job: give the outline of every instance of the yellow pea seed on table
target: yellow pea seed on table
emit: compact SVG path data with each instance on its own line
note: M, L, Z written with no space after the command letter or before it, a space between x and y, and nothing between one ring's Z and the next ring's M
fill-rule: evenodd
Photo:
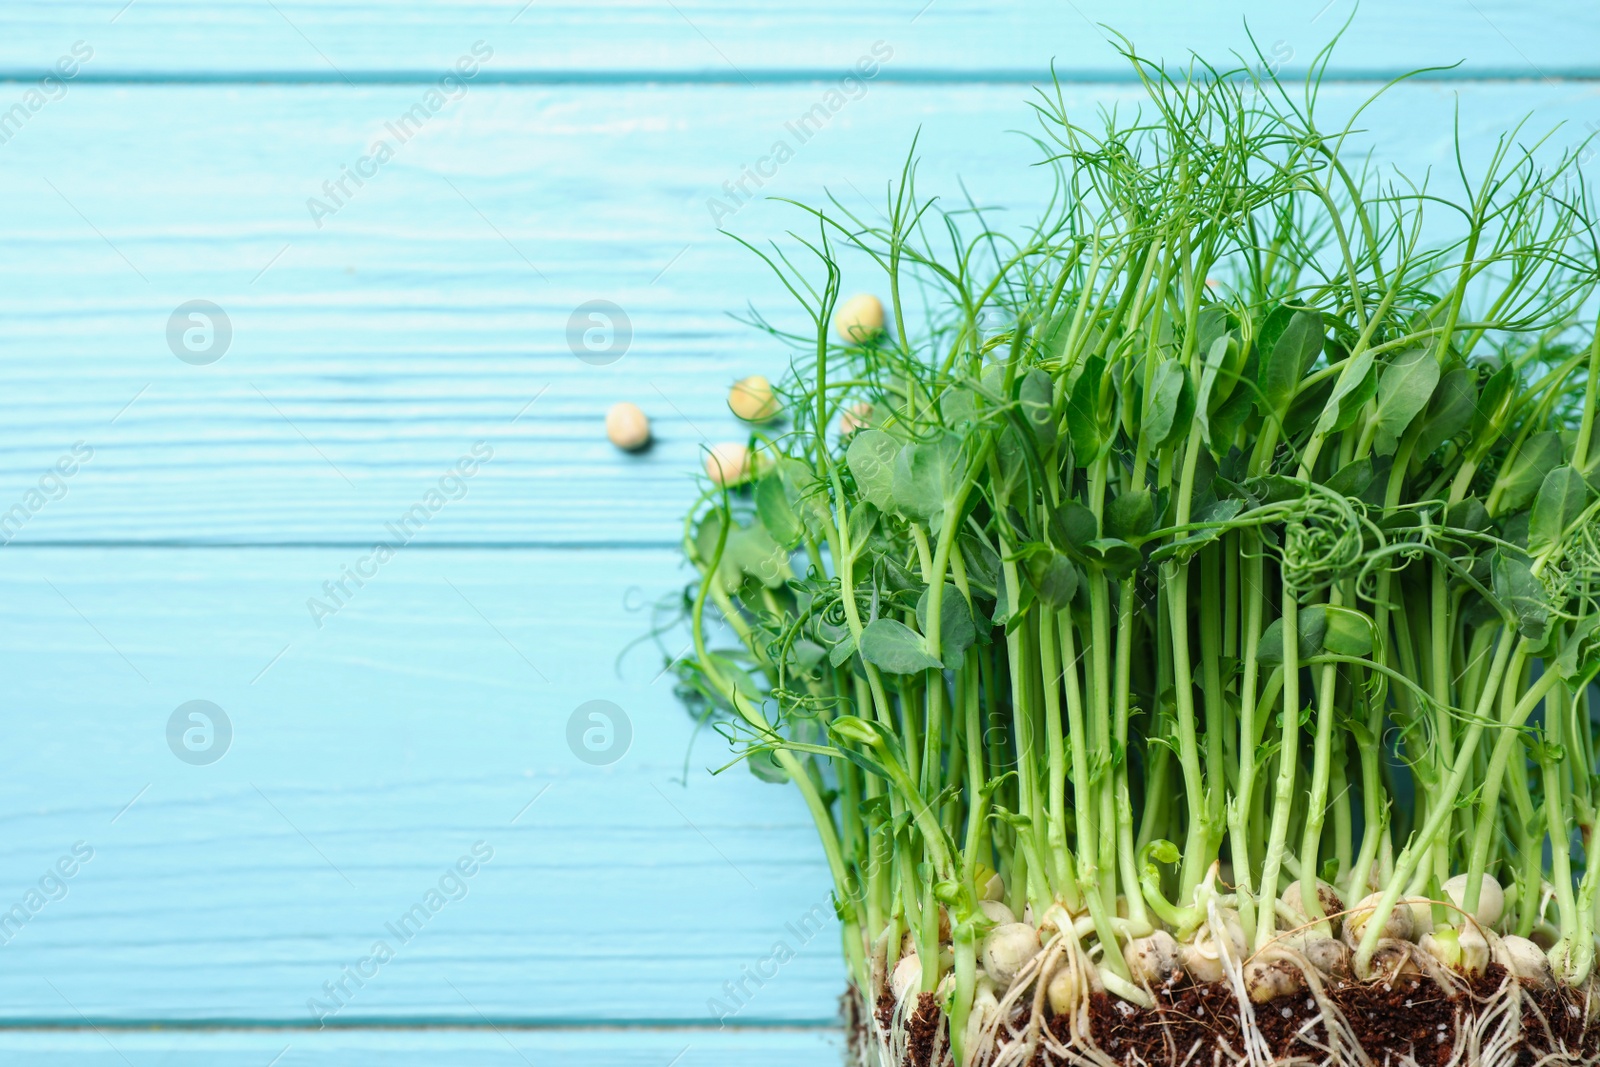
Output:
M652 438L649 418L637 405L630 402L620 402L613 405L606 414L605 422L607 435L612 444L625 451L637 451L647 446Z
M765 422L774 418L779 412L779 404L769 380L760 374L741 379L731 387L728 399L728 406L737 417L748 422Z
M845 343L856 344L865 343L882 332L884 325L884 308L879 298L871 294L858 294L845 301L837 310L834 319L834 327L837 334Z
M750 454L747 446L739 442L722 442L712 447L706 457L705 464L706 473L714 483L720 486L731 486L744 481L750 472Z

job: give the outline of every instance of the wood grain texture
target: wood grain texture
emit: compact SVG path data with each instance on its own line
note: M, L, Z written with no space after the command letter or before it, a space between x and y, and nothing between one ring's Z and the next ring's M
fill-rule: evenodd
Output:
M353 1064L378 1063L391 1067L527 1067L531 1064L580 1064L584 1067L743 1067L756 1063L773 1067L831 1067L842 1059L841 1038L831 1033L780 1030L759 1032L671 1031L502 1031L498 1032L404 1031L221 1033L36 1032L0 1033L0 1056L13 1067L57 1067L66 1062L78 1067L348 1067Z
M0 554L0 676L7 678L0 772L0 920L77 841L95 850L56 899L20 926L0 927L0 1020L189 1021L314 1024L316 996L337 1021L530 1022L628 1021L714 1024L707 1004L786 942L795 957L748 991L731 1023L826 1022L834 1017L843 975L825 868L806 811L791 791L759 782L740 767L714 779L705 770L727 760L723 739L704 732L690 754L692 724L660 673L665 655L643 650L614 667L621 647L648 630L647 612L629 610L682 580L667 552L402 551L318 629L304 602L357 555L350 550L41 550L10 547ZM208 767L181 763L167 746L166 723L180 703L211 700L232 719L232 747ZM632 722L631 748L607 767L582 763L568 746L568 719L581 703L612 700ZM390 929L480 840L494 855L404 942ZM336 1002L323 990L348 968L377 972ZM389 944L392 962L360 965L378 940Z
M0 75L27 80L82 41L95 53L63 93L0 135L0 518L79 440L95 454L19 528L0 525L0 702L0 1060L25 1065L399 1064L816 1065L838 1062L833 1020L843 975L833 926L801 938L794 925L826 912L827 877L801 805L738 769L712 779L724 743L693 728L658 670L680 648L615 657L649 626L641 607L683 581L673 543L702 444L740 433L721 400L732 378L783 369L785 353L727 317L748 300L782 320L793 311L752 257L716 231L709 205L877 41L894 51L881 73L759 191L814 201L825 186L866 212L920 127L923 189L1029 213L1048 190L1026 141L1028 83L1056 60L1076 109L1136 101L1100 20L1168 60L1247 49L1241 19L1290 71L1305 65L1349 12L1346 0L1232 6L1100 0L878 0L756 7L723 0L391 3L380 0L18 0L0 13ZM1448 0L1365 6L1333 68L1355 80L1460 58L1459 83L1405 87L1363 119L1378 160L1450 173L1449 116L1459 100L1469 161L1526 113L1571 148L1600 114L1595 79L1600 13L1591 4ZM319 227L306 203L352 164L478 39L494 51L480 73ZM320 629L306 607L481 440L495 456ZM327 992L478 841L495 855L330 1018L339 1029L307 1030ZM235 328L229 354L211 367L179 363L164 336L174 307L196 297L221 303ZM169 751L164 730L175 707L197 698L225 707L236 735L220 763L191 767ZM574 307L598 297L624 306L636 333L626 358L601 368L577 360L566 337ZM635 730L627 755L608 767L584 764L567 745L568 717L593 698L617 702ZM632 399L654 416L660 443L645 456L621 457L601 436L604 408ZM78 840L96 852L36 916L8 931L3 917ZM723 222L753 240L795 224L791 209L755 201ZM749 996L727 1031L712 1030L709 1002L743 979ZM762 986L744 978L781 940L797 954ZM1328 115L1349 112L1374 86L1343 83L1324 93ZM0 116L30 90L0 81ZM846 285L874 289L878 279L852 261ZM150 548L141 542L255 547Z
M96 49L90 76L293 75L341 82L374 73L443 71L477 39L494 48L494 77L671 74L755 81L772 72L827 72L849 67L875 39L896 48L898 70L934 76L1041 74L1053 59L1068 76L1125 75L1127 67L1106 41L1107 22L1151 56L1186 63L1191 49L1214 56L1250 49L1238 30L1246 20L1267 52L1281 41L1303 66L1351 14L1351 0L1305 0L1286 4L1247 0L1223 8L1170 0L1075 0L1067 5L1044 0L872 0L752 5L721 0L617 0L588 4L516 0L393 3L386 0L275 0L270 5L249 0L27 0L8 5L8 32L0 42L0 66L13 70L47 68L73 40L86 40ZM1598 68L1591 44L1600 32L1600 12L1578 0L1527 4L1506 0L1441 0L1435 3L1368 4L1356 19L1337 67L1343 73L1366 75L1463 60L1468 76L1593 75Z
M465 497L434 516L421 537L433 543L675 543L703 444L743 434L723 405L727 384L748 372L780 373L785 350L728 317L748 299L782 323L797 323L796 311L754 256L717 231L707 204L819 97L815 85L758 87L477 87L427 125L333 214L314 225L306 204L418 97L416 87L75 87L1 148L0 197L18 207L0 218L0 418L0 513L78 439L96 450L62 499L40 508L16 534L16 541L371 542L479 439L496 451ZM1013 132L1032 124L1021 87L875 85L799 148L760 194L815 199L826 185L866 214L920 126L921 189L959 201L958 175L978 200L1025 220L1049 192L1033 146ZM1575 84L1402 86L1362 118L1377 158L1452 184L1450 125L1459 100L1467 160L1479 160L1500 132L1531 112L1530 131L1567 123L1550 146L1573 148L1600 107L1600 87ZM173 308L194 297L217 301L233 319L233 343L220 363L196 368L173 357L165 333ZM567 339L574 308L595 297L615 301L632 317L633 346L618 364L596 367L578 360ZM644 457L617 454L600 432L605 407L621 399L637 401L654 417L660 443ZM757 199L721 222L755 240L799 221L793 207ZM1069 87L1067 101L1087 118L1098 105L1135 103L1132 87ZM1341 85L1324 90L1325 114L1346 116L1372 89ZM846 260L848 289L877 289L881 281L860 263Z

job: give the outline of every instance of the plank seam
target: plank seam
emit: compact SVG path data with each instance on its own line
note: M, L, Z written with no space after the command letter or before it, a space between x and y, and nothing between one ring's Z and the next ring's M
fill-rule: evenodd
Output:
M2 546L10 549L189 550L256 550L279 549L302 550L346 550L365 551L372 548L373 540L353 541L218 541L167 539L98 540L65 540L11 541ZM682 547L680 541L656 540L622 541L444 541L406 544L405 551L595 551L599 552L676 550Z
M731 1020L720 1026L697 1020L648 1019L640 1020L542 1020L512 1017L471 1021L442 1017L420 1017L402 1020L372 1018L329 1021L318 1027L301 1022L268 1020L102 1019L89 1018L0 1020L0 1034L28 1031L41 1032L87 1032L110 1031L252 1032L389 1031L484 1031L549 1032L564 1031L643 1032L652 1031L682 1033L736 1031L743 1032L808 1032L836 1030L843 1025L840 1017L787 1020Z
M482 71L473 84L549 86L586 85L794 85L831 84L839 79L839 70L800 68L725 73L713 70ZM345 75L289 70L228 71L103 71L79 73L74 85L211 85L398 86L433 85L441 75L433 70L347 71ZM1052 78L1047 70L1009 70L885 69L874 78L875 83L934 85L1047 85ZM1589 83L1600 81L1600 68L1581 67L1538 71L1509 68L1454 68L1417 74L1411 80L1432 82L1511 83ZM1134 71L1087 70L1055 72L1062 85L1130 85L1139 83ZM1403 69L1330 72L1322 79L1325 85L1385 83L1412 73ZM35 83L54 71L0 68L0 83L16 84ZM1304 80L1305 71L1284 70L1278 77L1287 85Z

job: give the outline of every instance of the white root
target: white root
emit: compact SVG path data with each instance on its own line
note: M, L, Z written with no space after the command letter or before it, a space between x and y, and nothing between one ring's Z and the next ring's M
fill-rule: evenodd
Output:
M1222 917L1214 897L1207 900L1207 917L1206 928L1217 951L1216 959L1235 995L1241 1026L1244 1032L1244 1058L1251 1067L1269 1067L1274 1057L1257 1023L1254 1005L1245 986L1239 954L1242 950L1243 937L1241 932L1237 943L1233 945L1233 931Z
M1041 1046L1060 1062L1105 1067L1121 1067L1121 1061L1106 1054L1094 1041L1089 1007L1097 988L1096 968L1078 938L1070 917L1058 908L1050 908L1043 920L1044 927L1057 930L1043 951L1028 962L1002 1000L995 1025L982 1035L982 1044L974 1062L979 1067L1025 1067ZM1045 1024L1047 1008L1067 1030L1060 1036Z
M1070 917L1056 907L1043 913L1042 930L1015 923L1024 930L1004 934L1016 944L984 947L1015 950L1003 961L994 950L985 956L965 1034L968 1061L955 1065L942 1026L931 1058L931 1067L1027 1067L1036 1062L1084 1067L1472 1067L1516 1067L1531 1047L1539 1052L1534 1067L1591 1067L1582 1057L1582 1041L1564 1044L1558 1037L1581 1015L1590 1026L1600 1023L1600 980L1591 979L1579 1000L1562 1005L1574 1017L1544 1018L1530 990L1555 988L1548 960L1537 944L1527 938L1497 935L1466 916L1459 926L1441 926L1423 935L1420 944L1394 937L1380 940L1369 979L1391 985L1412 979L1437 987L1453 1006L1453 1023L1438 1030L1437 1043L1449 1050L1442 1059L1419 1045L1414 1054L1376 1063L1361 1046L1355 1028L1328 994L1327 983L1347 980L1352 952L1342 940L1304 936L1276 941L1254 956L1245 957L1234 917L1214 899L1207 902L1207 919L1195 937L1233 992L1243 1041L1204 1040L1180 1049L1170 1028L1159 1024L1166 1051L1147 1062L1131 1048L1101 1049L1094 1040L1091 1007L1100 988L1099 944L1085 946ZM870 1049L860 1046L860 1067L906 1067L911 1023L920 1007L920 963L913 952L900 961L890 977L896 1004L887 1028L875 1016L866 1020ZM1162 932L1129 941L1123 956L1145 988L1155 987L1187 947ZM1276 1059L1257 1012L1288 1011L1291 1004L1299 1015L1297 1045L1286 1059ZM1469 983L1467 975L1483 975L1490 960L1506 968L1507 978L1491 993ZM1011 977L1003 986L991 977L990 965ZM995 919L1009 917L995 908L983 909ZM954 979L946 977L939 993L949 993Z
M984 1034L997 1026L1000 1013L1000 1006L993 982L980 978L966 1028L964 1048L973 1049L982 1047Z

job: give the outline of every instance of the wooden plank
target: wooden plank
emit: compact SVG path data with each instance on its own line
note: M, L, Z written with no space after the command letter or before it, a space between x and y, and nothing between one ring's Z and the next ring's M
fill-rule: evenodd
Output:
M15 1067L57 1067L66 1062L78 1067L361 1067L371 1064L399 1067L525 1067L529 1064L582 1064L586 1067L737 1067L756 1063L778 1067L835 1067L842 1059L842 1038L834 1033L810 1031L524 1031L503 1029L497 1032L422 1031L154 1032L0 1032L0 1056Z
M744 373L782 371L784 350L725 315L749 300L788 323L796 312L754 257L717 232L708 204L819 98L817 86L480 87L437 117L329 217L314 225L306 204L418 97L416 87L75 87L1 148L0 196L15 207L0 218L0 417L9 429L0 451L0 514L8 510L79 439L95 450L60 499L40 506L16 541L372 542L481 439L496 451L464 496L433 515L419 539L436 543L675 543L703 444L742 433L722 404L727 384ZM1032 123L1021 87L876 85L808 139L759 193L815 200L825 185L868 212L920 126L921 189L959 199L958 174L977 198L1024 218L1048 193L1033 147L1011 131ZM1552 146L1573 147L1600 103L1591 85L1404 86L1363 117L1380 160L1436 169L1435 187L1452 182L1449 131L1458 99L1469 161L1481 158L1500 131L1530 111L1539 131L1566 120ZM218 302L233 319L232 345L219 363L195 367L174 357L165 333L174 308L197 297ZM581 362L567 342L573 310L596 297L618 302L632 319L633 348L612 366ZM644 457L617 454L600 433L607 405L634 399L655 418L660 444ZM797 222L794 208L757 199L720 222L754 240ZM1078 86L1066 94L1079 113L1138 100L1132 87ZM1346 115L1371 89L1348 85L1324 91L1325 114ZM847 262L847 289L880 285L861 263Z
M957 0L833 0L750 6L706 0L679 0L671 4L625 0L588 4L492 0L398 4L375 0L277 0L271 5L242 0L27 0L8 6L0 65L11 70L47 69L74 40L85 40L96 50L89 77L289 76L342 82L374 74L409 76L447 69L479 39L492 48L491 77L671 74L756 81L769 72L837 72L849 67L878 39L895 49L894 75L963 73L989 77L1042 74L1053 60L1069 76L1125 76L1126 66L1106 42L1105 23L1131 38L1145 54L1184 63L1192 50L1218 59L1250 48L1241 28L1247 22L1269 54L1277 46L1293 53L1288 63L1304 65L1352 12L1350 0L1312 0L1288 5L1252 0L1231 6L1224 18L1205 5L1085 0L1066 5L1037 0L966 3ZM1443 0L1369 5L1356 18L1338 62L1340 72L1362 75L1465 60L1472 76L1593 74L1598 69L1590 44L1600 31L1600 12L1576 0L1521 4L1508 0Z
M740 767L714 779L705 770L728 759L724 741L707 731L689 751L693 725L660 672L666 654L639 652L614 669L620 649L650 627L641 605L669 592L682 576L666 551L400 551L318 629L305 602L361 554L348 549L11 549L0 555L0 656L6 736L0 766L0 1023L194 1021L301 1025L399 1021L571 1024L598 1021L828 1025L845 981L824 865L807 812L789 790L759 782ZM167 734L175 710L194 699L214 702L232 723L226 755L205 766L179 760ZM611 764L581 761L567 739L572 714L590 700L614 701L631 724L631 742ZM72 877L44 880L64 855ZM728 982L745 985L738 1005L728 1001ZM469 877L450 876L464 856ZM76 842L93 858L71 860Z

